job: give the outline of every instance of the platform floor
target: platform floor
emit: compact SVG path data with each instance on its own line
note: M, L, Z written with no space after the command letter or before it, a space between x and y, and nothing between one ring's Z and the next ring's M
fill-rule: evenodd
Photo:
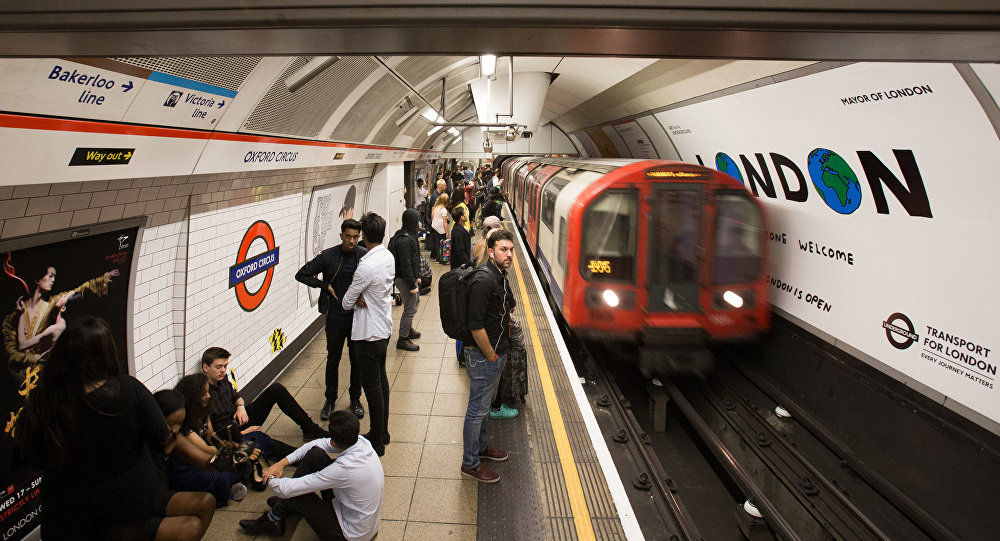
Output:
M470 382L457 361L454 342L441 331L436 284L448 267L431 262L434 275L433 291L422 299L413 324L422 334L418 353L395 350L396 331L403 307L394 307L394 329L387 355L387 373L391 391L389 425L391 441L382 460L385 473L385 501L378 540L595 539L624 539L624 535L600 468L597 464L576 405L565 396L566 381L557 382L556 387L563 396L553 414L548 410L527 323L525 327L529 367L529 394L516 419L489 421L490 444L507 450L511 459L489 465L502 476L498 484L484 485L461 476L462 430ZM326 350L325 333L321 331L278 378L316 421L324 401ZM250 539L237 525L240 519L255 518L267 508L265 498L274 493L249 491L245 499L217 510L205 540ZM265 432L294 446L304 442L299 428L275 408L265 424ZM523 297L515 270L511 269L518 305L515 315L523 321L526 316L522 298L530 298L537 318L541 316L534 285L524 273L529 271L519 247L515 263L528 287ZM305 521L297 518L290 521L284 539L311 540L318 538ZM348 362L345 349L340 366L338 409L347 408ZM535 326L540 335L534 342L548 359L555 347L546 323ZM553 419L559 423L567 416L562 446L552 430ZM575 449L575 464L559 457L560 447ZM361 432L369 430L368 414L361 420ZM552 372L567 379L561 368ZM239 358L230 361L238 370Z

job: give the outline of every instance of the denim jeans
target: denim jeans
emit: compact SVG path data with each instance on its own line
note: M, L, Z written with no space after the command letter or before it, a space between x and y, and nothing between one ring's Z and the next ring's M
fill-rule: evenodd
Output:
M504 364L507 359L507 354L501 354L496 362L488 361L480 349L466 344L464 348L466 360L466 372L470 379L470 395L464 423L463 436L464 449L462 467L472 469L480 464L479 452L486 449L487 445L486 426L486 417L489 411L491 402L497 391Z

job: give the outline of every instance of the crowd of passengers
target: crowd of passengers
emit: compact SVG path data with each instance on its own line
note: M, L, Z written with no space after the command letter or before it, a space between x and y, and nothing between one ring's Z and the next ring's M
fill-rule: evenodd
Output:
M285 517L299 513L321 539L370 540L377 534L381 518L384 475L380 460L390 442L388 424L390 392L386 372L386 353L392 329L392 289L401 292L404 306L396 347L411 351L420 334L411 324L420 298L420 211L407 208L402 217L403 226L384 247L385 220L373 212L341 223L341 243L324 251L300 269L295 279L320 291L319 309L327 318L326 401L319 415L327 428L319 426L280 383L274 383L251 401L242 395L228 376L231 353L221 347L209 347L202 355L199 371L179 379L175 388L151 392L134 377L120 373L117 349L108 323L90 316L70 320L56 342L39 384L27 402L16 427L19 456L44 470L42 532L44 540L199 540L206 533L216 508L244 497L249 489L274 491L267 501L268 509L257 519L240 521L241 528L250 534L283 535ZM495 483L500 477L482 462L507 460L509 454L487 444L485 416L510 417L507 407L493 403L510 346L510 321L514 303L507 273L513 258L513 236L494 215L483 220L483 238L468 250L478 266L469 287L468 335L457 345L470 379L470 397L464 423L461 473L480 482ZM304 445L296 446L272 437L261 429L275 405L301 428ZM335 411L339 362L346 342L350 364L349 409ZM362 390L367 401L371 430L360 435ZM463 203L452 227L466 230L470 209ZM446 199L444 179L439 177L436 200ZM296 466L293 476L285 477L285 467ZM465 191L454 190L457 201Z

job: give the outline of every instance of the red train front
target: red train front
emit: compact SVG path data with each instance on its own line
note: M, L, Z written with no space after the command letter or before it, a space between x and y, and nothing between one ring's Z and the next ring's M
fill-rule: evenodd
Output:
M770 328L770 311L766 281L766 251L763 207L728 175L696 165L670 161L600 160L569 160L534 158L509 158L500 165L517 225L521 228L566 322L581 339L637 344L643 353L679 346L698 346L710 341L751 339Z

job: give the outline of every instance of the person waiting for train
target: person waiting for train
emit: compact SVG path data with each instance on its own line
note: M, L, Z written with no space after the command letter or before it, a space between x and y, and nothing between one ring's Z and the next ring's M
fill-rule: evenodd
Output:
M471 257L472 251L471 237L466 227L468 219L467 214L460 208L456 206L452 209L451 213L454 223L451 232L451 250L450 261L451 269L456 269L462 266L463 264L472 266L473 262Z
M419 243L417 239L418 225L418 212L413 209L406 209L402 216L402 225L388 242L388 249L395 259L395 286L402 300L404 309L400 320L396 348L407 351L419 351L419 346L412 341L420 337L420 333L412 325L413 318L417 311L419 305L420 291L420 260Z
M231 353L220 347L210 347L202 354L202 371L208 376L211 405L210 419L217 432L225 433L231 425L247 439L254 440L260 447L263 442L257 440L253 433L259 431L274 405L278 405L279 409L301 428L305 440L328 436L327 432L317 425L294 399L284 386L279 383L272 384L254 400L248 403L228 379L227 371ZM272 438L274 444L272 450L262 449L266 458L283 456L295 448Z
M341 222L341 244L324 250L298 270L295 276L296 280L308 286L320 289L318 305L319 312L326 315L325 325L327 356L325 371L325 401L319 417L325 422L333 411L339 389L339 368L345 342L347 343L350 368L348 393L351 409L359 419L365 415L360 400L362 391L361 372L357 364L356 349L350 337L352 331L353 311L344 310L340 302L352 281L360 260L368 250L359 245L361 226L357 220L352 219ZM321 273L322 279L317 278Z
M488 257L487 250L487 238L493 231L501 227L501 222L496 216L491 216L484 219L483 224L482 238L477 241L473 247L472 252L473 266L478 266L486 262Z
M449 210L450 212L457 208L461 209L467 218L463 227L467 231L471 233L471 216L465 199L466 195L464 187L460 187L455 189L452 193L449 204Z
M209 416L209 404L211 399L208 378L203 372L186 376L179 381L175 388L184 398L185 417L181 425L180 434L205 453L215 456L219 451L219 447L207 443L215 436ZM217 507L225 507L229 500L240 501L246 496L248 480L238 473L229 472L208 471L181 460L170 460L170 481L173 489L185 491L201 491L211 493L215 498ZM256 460L260 454L260 449L254 449L251 460Z
M45 510L41 518L42 537L47 540L75 540L198 539L207 525L197 525L188 517L180 517L181 507L167 507L167 518L153 516L157 495L149 484L157 476L150 449L176 443L170 451L208 469L210 457L171 433L157 404L149 390L132 376L121 374L116 345L110 326L102 319L84 315L67 323L47 362L44 375L26 403L16 425L18 451L27 462L45 470L40 496ZM193 514L203 517L212 516L197 506L208 499L194 496L191 500Z
M483 206L482 216L484 220L488 217L493 216L497 218L498 220L502 218L501 213L502 215L503 198L499 186L494 186L489 189L486 201Z
M440 253L441 246L441 242L451 238L450 229L448 226L450 214L448 208L450 200L448 194L442 193L437 199L432 211L431 231L433 232L434 239L432 243L431 257L441 262L444 254Z
M508 452L488 446L485 418L496 393L510 347L509 338L511 311L516 304L509 284L507 272L513 261L513 237L510 231L500 229L488 237L488 259L471 277L468 287L468 332L465 337L466 372L470 379L470 392L463 430L463 456L460 473L481 482L492 483L499 481L499 475L483 464L483 460L504 461L508 459Z
M278 495L267 500L271 508L255 520L241 520L239 524L247 533L280 536L284 534L284 518L293 513L302 516L321 540L368 541L376 536L379 529L383 503L384 473L381 463L371 443L359 433L359 420L348 411L336 411L331 415L329 423L330 437L309 442L269 468L264 474L265 482ZM283 468L293 464L298 465L292 478L283 478ZM330 458L329 453L338 454L336 461Z

